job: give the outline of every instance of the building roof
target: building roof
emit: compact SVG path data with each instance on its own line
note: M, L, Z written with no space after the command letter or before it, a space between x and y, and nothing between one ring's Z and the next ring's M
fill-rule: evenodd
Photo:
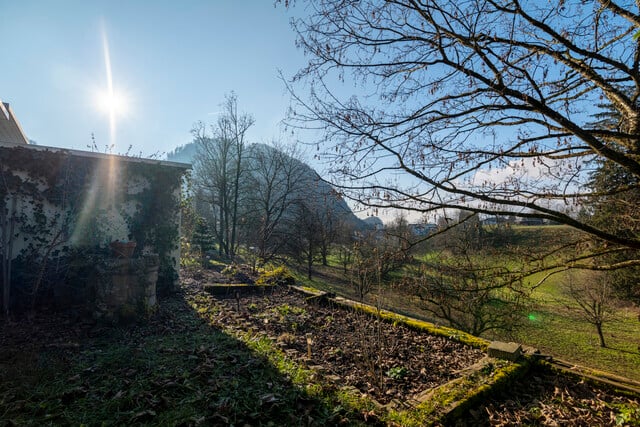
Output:
M0 149L7 148L17 148L29 150L57 153L63 153L72 156L97 159L116 159L120 161L134 163L153 164L168 167L172 167L186 170L192 168L192 164L163 160L153 159L131 156L103 153L55 147L30 144L18 146L15 144L4 143L0 140Z
M28 140L15 116L12 111L9 104L5 103L0 100L0 142L10 144L28 144Z

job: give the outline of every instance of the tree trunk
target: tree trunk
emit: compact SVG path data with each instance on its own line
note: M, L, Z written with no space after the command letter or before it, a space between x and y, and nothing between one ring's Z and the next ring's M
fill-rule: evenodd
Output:
M224 212L222 208L222 205L220 205L220 223L218 233L218 255L222 256L224 249Z
M600 322L596 322L595 325L597 329L598 334L600 343L600 346L604 348L606 346L602 329L602 323Z
M235 257L236 245L237 221L239 190L241 174L241 170L242 154L243 147L241 145L237 145L237 158L236 171L234 183L234 189L232 211L231 225L230 248L230 255L232 259ZM236 144L240 144L238 141Z
M15 194L11 200L12 204L8 219L3 209L1 220L2 230L2 246L3 250L2 259L3 300L3 313L8 317L10 313L11 279L11 271L13 252L13 244L16 209L17 202Z

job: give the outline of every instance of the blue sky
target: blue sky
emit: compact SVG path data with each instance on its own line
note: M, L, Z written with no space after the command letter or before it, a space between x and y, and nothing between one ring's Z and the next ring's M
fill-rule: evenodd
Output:
M289 98L278 76L279 68L289 77L304 64L304 54L295 47L295 35L289 25L291 11L273 5L272 0L146 1L30 1L0 0L0 38L3 44L0 59L0 99L10 103L27 136L42 145L86 150L93 132L100 150L110 143L109 114L96 106L98 94L107 90L107 79L103 42L103 28L108 42L114 90L124 95L127 100L127 110L116 117L115 152L124 153L131 144L133 153L149 154L167 152L190 141L190 130L194 122L200 120L213 123L225 94L233 90L238 96L240 109L253 115L256 122L249 135L251 142L262 142L281 137L279 123L286 113Z

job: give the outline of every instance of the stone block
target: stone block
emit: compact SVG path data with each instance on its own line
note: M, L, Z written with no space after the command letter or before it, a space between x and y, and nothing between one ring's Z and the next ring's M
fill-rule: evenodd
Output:
M490 357L512 361L518 360L522 354L522 347L520 344L511 342L507 343L498 341L493 341L489 346L487 352L488 356Z

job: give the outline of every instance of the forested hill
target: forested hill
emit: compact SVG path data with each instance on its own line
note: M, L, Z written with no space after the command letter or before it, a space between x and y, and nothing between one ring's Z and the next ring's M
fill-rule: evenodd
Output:
M175 149L167 154L167 160L170 161L185 163L192 163L194 157L197 151L197 144L192 142L182 146L180 146Z
M332 204L325 207L341 216L344 222L352 226L356 229L367 229L371 228L367 223L356 216L352 211L348 204L340 197L336 197L336 192L331 185L321 179L318 173L311 167L304 162L300 162L305 171L305 175L314 185L308 187L308 194L304 194L309 199ZM193 142L179 147L167 154L167 160L171 161L187 163L192 163L197 152L197 144ZM272 147L264 144L252 144L247 148L251 150L276 150ZM297 162L299 161L292 158L291 161Z

